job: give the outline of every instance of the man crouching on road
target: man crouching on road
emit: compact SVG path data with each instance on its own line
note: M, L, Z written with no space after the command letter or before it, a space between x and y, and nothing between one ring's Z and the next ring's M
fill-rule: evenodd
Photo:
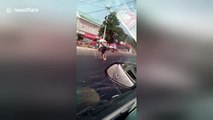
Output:
M101 42L100 45L99 50L101 53L101 57L99 57L105 61L106 59L106 53L104 52L106 52L108 48L107 47L107 42Z

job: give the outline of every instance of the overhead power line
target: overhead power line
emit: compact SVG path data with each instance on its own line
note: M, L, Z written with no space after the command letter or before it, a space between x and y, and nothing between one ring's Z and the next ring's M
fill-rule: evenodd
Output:
M99 10L86 13L87 14L89 14L99 12L107 10L106 8L104 9Z
M114 8L117 7L128 4L133 3L136 1L131 1L129 2L123 3L118 5L112 6L108 7L110 8ZM108 9L106 8L102 9L99 10L86 13L87 14L89 14L99 12L106 10Z
M97 5L91 4L91 5L96 7L103 8L103 7Z
M90 1L84 2L80 2L79 6L80 5L82 5L95 3L102 2L104 0L96 0L98 1L88 2Z
M118 7L122 5L131 4L129 3L134 3L136 1L131 1L129 2L124 3L117 5L109 7L111 8Z

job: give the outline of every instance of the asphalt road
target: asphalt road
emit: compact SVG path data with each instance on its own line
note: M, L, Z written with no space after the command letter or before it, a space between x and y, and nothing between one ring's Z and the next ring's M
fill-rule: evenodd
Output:
M102 61L100 58L100 55L101 53L94 49L77 47L77 52L77 86L80 87L87 87L95 89L100 95L101 99L111 99L113 95L119 94L117 86L113 84L112 83L107 77L105 71L108 66L115 62L123 61L136 63L136 55L130 53L116 52L113 53L109 51L107 51L106 56L107 54L107 59L106 61Z

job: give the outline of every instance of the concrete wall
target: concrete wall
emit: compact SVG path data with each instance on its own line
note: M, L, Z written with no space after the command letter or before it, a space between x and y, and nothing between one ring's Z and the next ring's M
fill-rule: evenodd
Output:
M98 35L99 28L100 27L87 21L81 18L79 18L78 21L77 26L77 30L80 32L85 32L93 34Z

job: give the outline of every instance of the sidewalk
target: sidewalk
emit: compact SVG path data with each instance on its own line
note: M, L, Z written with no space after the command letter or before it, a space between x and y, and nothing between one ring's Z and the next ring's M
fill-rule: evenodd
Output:
M93 48L83 47L78 46L75 48L82 49L93 50L97 50L96 51L98 50Z

